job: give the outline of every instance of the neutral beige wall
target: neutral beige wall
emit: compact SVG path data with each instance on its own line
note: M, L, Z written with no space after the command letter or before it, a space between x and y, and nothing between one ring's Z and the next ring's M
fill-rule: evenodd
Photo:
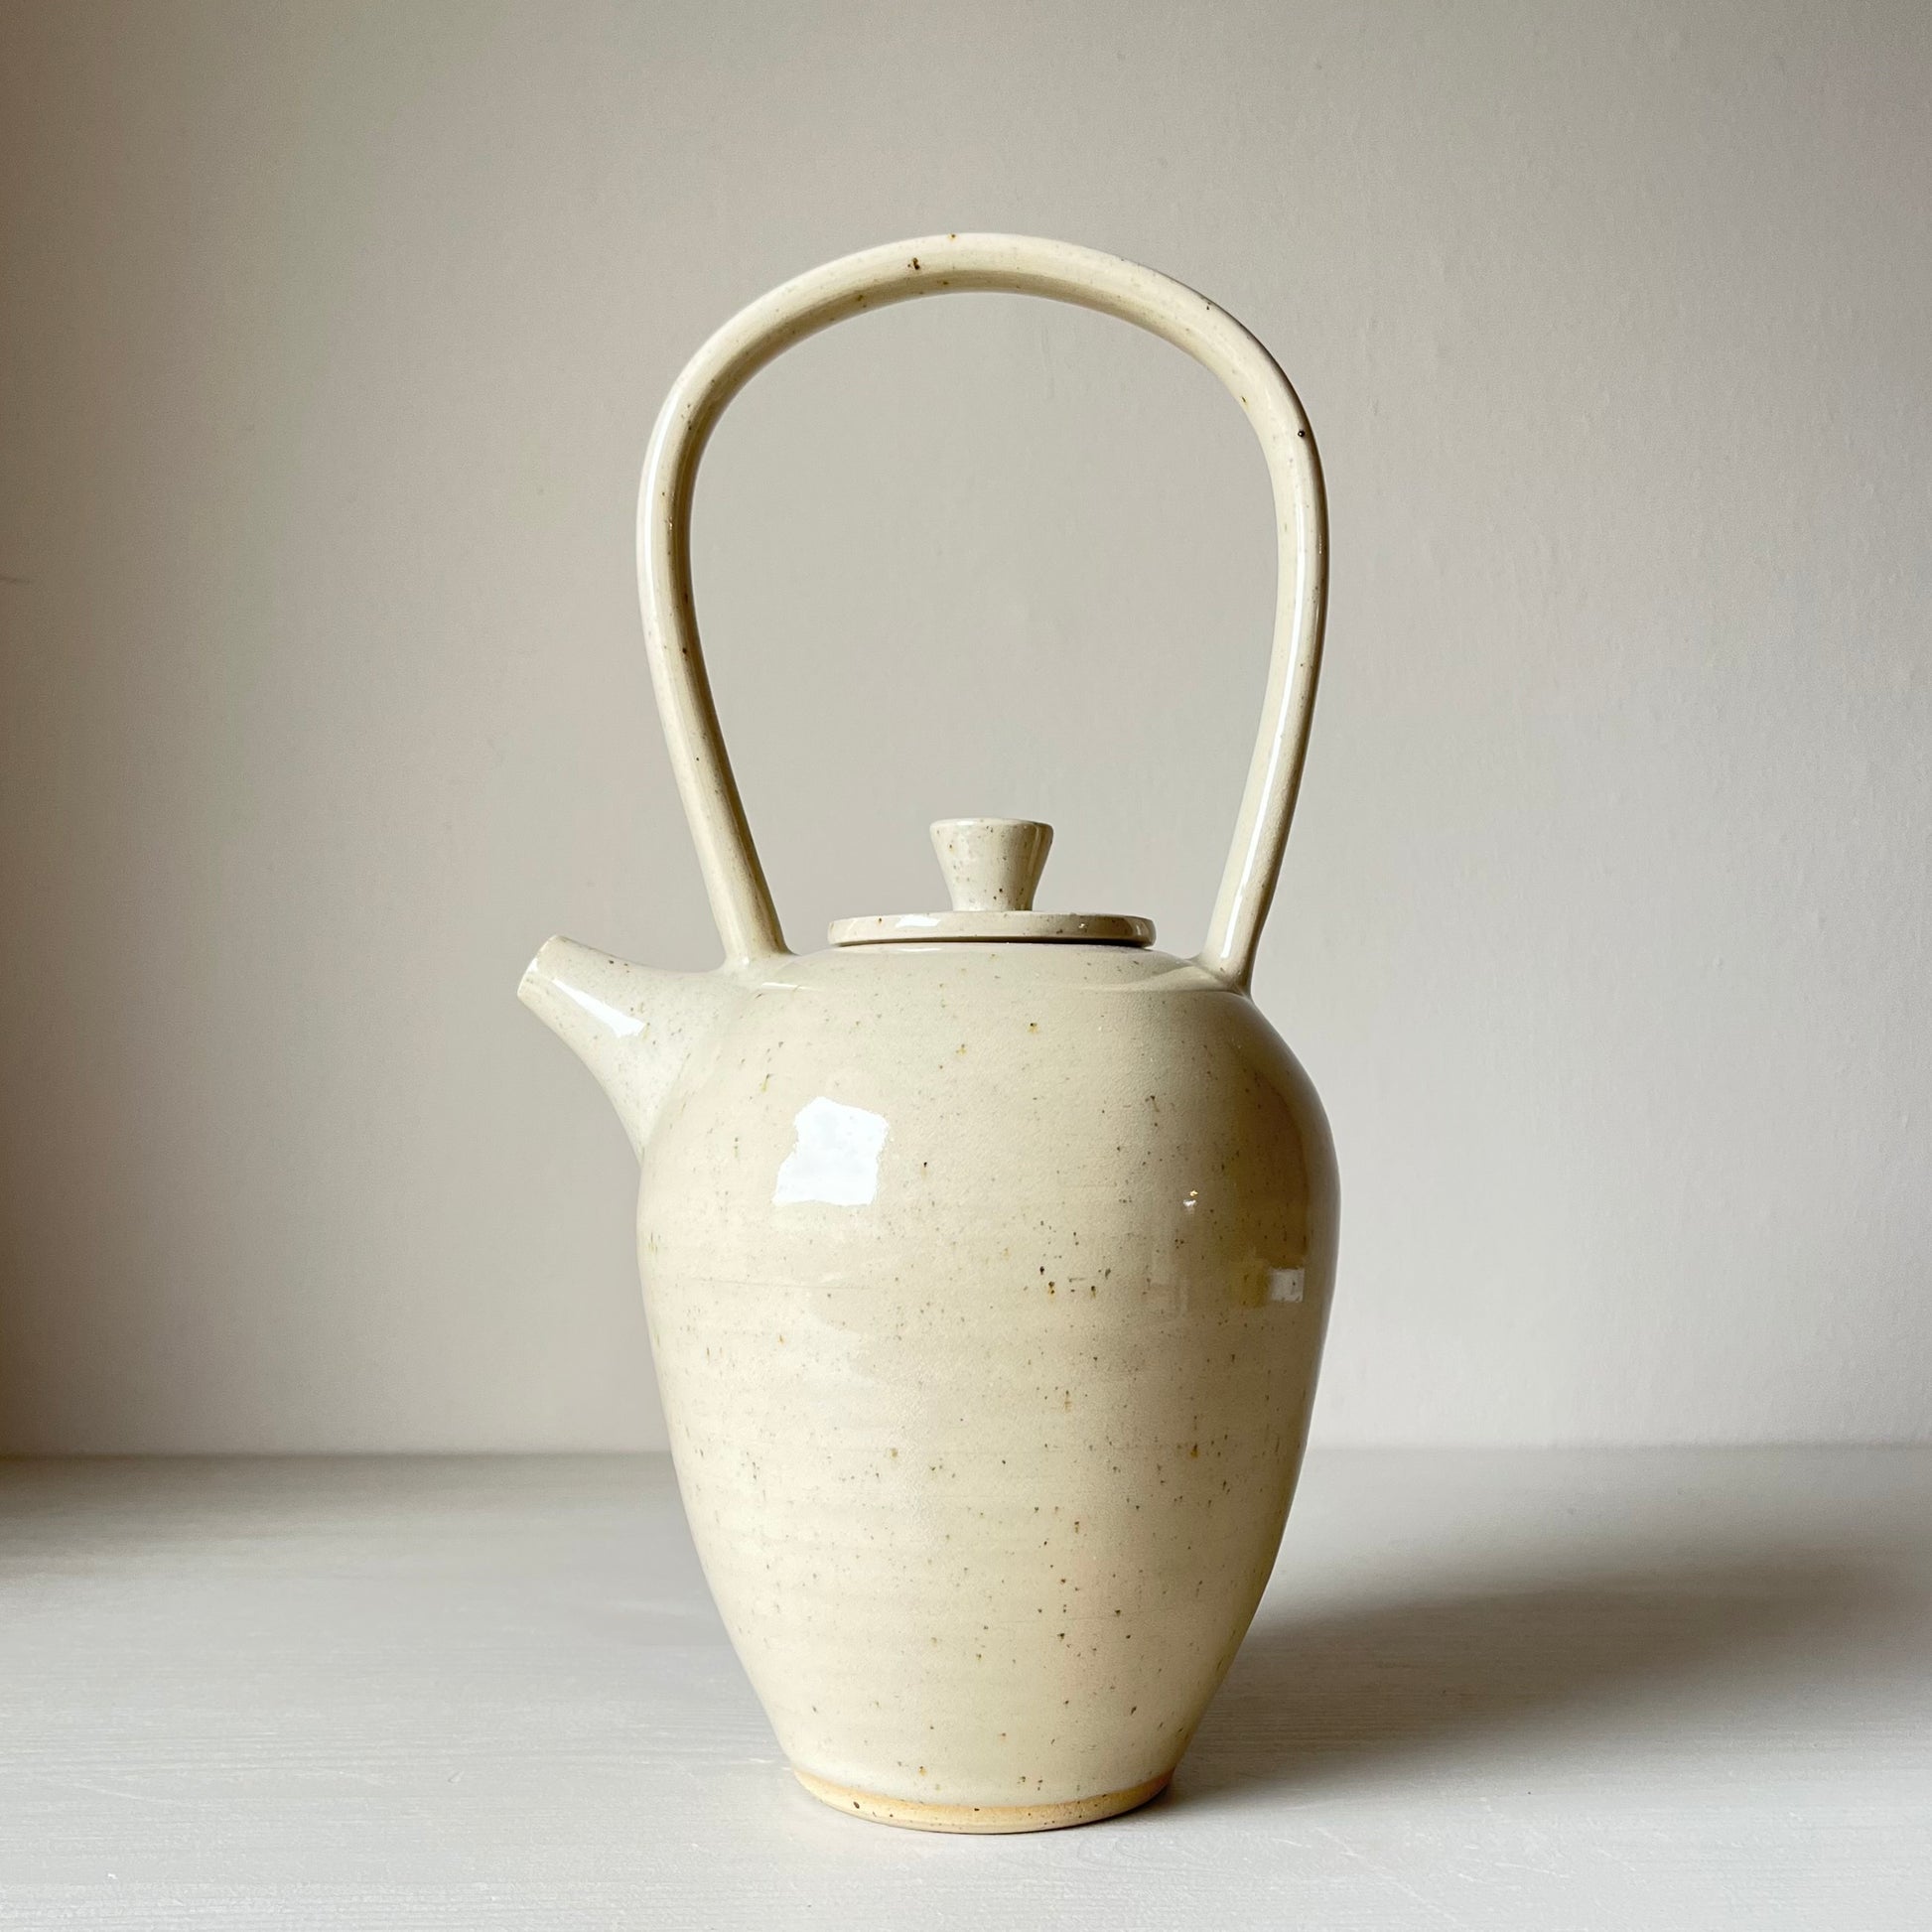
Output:
M634 474L658 396L705 332L777 278L853 246L947 226L1044 230L1144 258L1207 289L1260 331L1302 386L1329 468L1336 567L1330 653L1303 809L1257 990L1327 1096L1345 1171L1344 1266L1319 1427L1349 1440L1894 1438L1926 1434L1932 1333L1932 1028L1927 941L1932 677L1927 631L1932 15L1922 4L633 7L624 5L44 3L7 6L0 110L4 250L5 1210L0 1442L28 1450L618 1446L661 1441L629 1256L628 1151L587 1078L510 998L527 952L557 926L659 964L708 965L714 945L650 712L627 551ZM1091 317L984 297L855 323L761 376L720 434L702 491L698 571L722 706L790 930L934 898L928 817L1003 810L1056 822L1049 899L1148 911L1182 946L1201 931L1258 704L1272 569L1260 467L1236 410L1173 352Z

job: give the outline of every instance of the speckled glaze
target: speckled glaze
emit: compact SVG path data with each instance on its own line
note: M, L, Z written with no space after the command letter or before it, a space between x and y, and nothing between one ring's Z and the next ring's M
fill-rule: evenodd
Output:
M554 938L525 972L521 997L591 1065L641 1157L638 1233L651 1339L683 1496L709 1584L781 1744L807 1790L852 1815L945 1831L1046 1830L1132 1808L1164 1788L1241 1641L1273 1564L1302 1456L1334 1270L1338 1194L1331 1143L1313 1088L1246 993L1299 780L1319 651L1326 562L1319 473L1298 402L1265 350L1204 298L1147 270L1056 242L952 235L871 251L798 278L726 326L673 387L646 463L638 536L646 630L666 732L728 958L716 974L662 974ZM687 520L698 455L723 403L771 353L858 307L958 288L1007 288L1079 301L1156 330L1212 366L1254 419L1275 483L1285 558L1268 707L1207 946L1191 961L1152 950L1147 922L1116 914L1036 913L1031 903L1051 831L1029 821L957 819L932 828L953 899L950 912L840 921L833 949L796 957L784 947L704 681L689 594Z

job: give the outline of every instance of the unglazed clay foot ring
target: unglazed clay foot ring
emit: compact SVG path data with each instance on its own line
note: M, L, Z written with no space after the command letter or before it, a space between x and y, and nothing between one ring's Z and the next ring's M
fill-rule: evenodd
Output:
M807 1792L837 1810L882 1823L930 1832L991 1835L1049 1831L1095 1822L1136 1809L1160 1795L1172 1781L1173 1769L1138 1785L1092 1797L1051 1803L983 1806L938 1804L879 1795L834 1783L793 1767L795 1777Z

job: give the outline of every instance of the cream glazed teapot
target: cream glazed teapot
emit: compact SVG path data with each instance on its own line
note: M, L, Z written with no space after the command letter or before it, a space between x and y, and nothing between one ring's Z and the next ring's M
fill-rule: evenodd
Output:
M1339 1195L1331 1140L1312 1085L1247 993L1303 767L1323 629L1327 535L1318 459L1297 396L1265 347L1217 306L1165 275L1083 248L1025 236L945 235L853 254L785 283L726 324L681 372L657 420L642 475L637 545L646 644L669 750L726 957L709 975L656 972L554 937L525 972L519 995L588 1064L619 1113L641 1161L637 1225L649 1330L683 1502L724 1622L800 1782L841 1811L895 1824L968 1833L1051 1829L1127 1811L1163 1790L1240 1644L1272 1569L1302 1458L1334 1270ZM1041 824L978 817L934 827L951 909L837 921L827 951L788 951L735 784L700 654L690 580L688 517L700 456L722 409L759 368L807 336L868 308L959 291L1014 291L1074 303L1136 323L1195 356L1234 394L1260 438L1272 480L1283 560L1265 716L1205 946L1190 960L1156 952L1145 919L1034 909L1051 831Z

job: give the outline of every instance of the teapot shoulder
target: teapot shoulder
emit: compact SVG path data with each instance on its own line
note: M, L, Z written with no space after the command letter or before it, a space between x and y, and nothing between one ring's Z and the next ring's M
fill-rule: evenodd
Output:
M1071 1247L1106 1254L1120 1276L1166 1280L1182 1259L1205 1295L1263 1294L1271 1270L1303 1271L1311 1309L1326 1295L1337 1201L1333 1149L1322 1107L1299 1062L1248 997L1190 963L1127 949L1057 948L1046 959L1014 960L1018 948L947 946L864 964L824 955L771 963L702 1072L679 1093L645 1156L639 1226L654 1256L704 1249L732 1279L764 1280L776 1269L815 1279L865 1273L879 1257L924 1255L942 1228L978 1279L1022 1255L1029 1274L1072 1265Z
M750 970L742 983L749 994L700 1078L712 1108L755 1103L782 1110L828 1091L859 1107L932 1109L956 1121L977 1111L1020 1107L1038 1117L1152 1104L1184 1112L1223 1111L1240 1091L1270 1094L1323 1140L1327 1131L1313 1089L1292 1052L1251 999L1193 962L1138 947L1017 944L853 947L785 958Z

